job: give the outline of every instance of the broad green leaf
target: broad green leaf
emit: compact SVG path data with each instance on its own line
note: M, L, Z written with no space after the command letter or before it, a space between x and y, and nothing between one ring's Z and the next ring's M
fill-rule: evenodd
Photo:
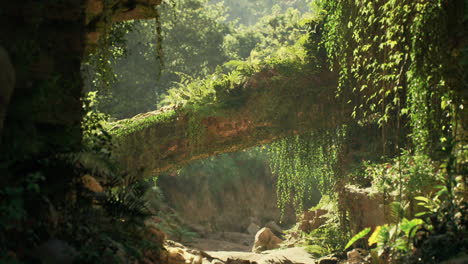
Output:
M423 220L416 218L409 221L405 218L406 219L403 219L401 226L402 231L404 232L407 237L411 237L412 234L415 229L414 228L424 223Z
M348 248L358 240L362 238L368 234L371 230L371 228L369 227L361 231L349 240L349 241L346 245L344 249L345 251Z

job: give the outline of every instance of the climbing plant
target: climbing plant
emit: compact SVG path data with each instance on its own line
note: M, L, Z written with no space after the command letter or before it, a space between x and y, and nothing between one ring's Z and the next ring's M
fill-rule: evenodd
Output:
M338 183L340 175L337 162L342 142L345 137L345 128L339 128L320 131L314 131L300 135L291 136L273 143L269 148L270 165L273 172L278 177L277 186L278 206L283 211L286 205L292 202L297 211L302 211L303 200L312 190L315 185L322 195L327 195L335 197L336 193L334 191Z
M325 11L323 44L330 60L330 67L340 72L338 94L356 94L350 101L354 106L353 116L359 119L371 119L383 126L391 123L399 126L401 118L408 119L411 130L410 136L417 150L428 151L435 148L439 149L452 129L453 110L459 105L452 91L460 88L454 86L460 85L458 73L462 70L456 61L460 55L460 49L453 44L453 31L459 30L455 20L461 18L455 14L461 2L444 0L432 1L383 1L363 0L361 1L322 1L322 7Z

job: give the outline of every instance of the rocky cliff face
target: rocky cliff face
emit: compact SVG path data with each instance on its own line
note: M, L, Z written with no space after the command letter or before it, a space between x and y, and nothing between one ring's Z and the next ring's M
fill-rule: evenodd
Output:
M280 212L276 205L276 193L275 176L271 174L267 164L263 163L260 167L250 170L242 170L242 174L219 180L227 175L212 175L205 170L195 171L190 175L177 176L175 173L162 176L157 180L169 205L174 208L186 223L204 226L207 232L219 231L246 232L251 222L261 227L271 220L280 223ZM282 221L284 225L290 225L295 223L295 215L293 210L290 206L286 211ZM234 160L240 168L255 167L253 160ZM320 197L314 197L312 202L317 202Z
M65 0L63 1L9 1L2 3L0 14L0 44L9 54L16 76L15 88L7 109L2 109L6 114L4 128L2 135L3 141L0 158L12 159L28 157L32 155L45 156L53 152L61 152L72 151L80 146L81 132L82 105L80 100L82 84L80 73L80 66L84 48L85 21L84 0L77 1ZM6 102L2 107L6 107Z

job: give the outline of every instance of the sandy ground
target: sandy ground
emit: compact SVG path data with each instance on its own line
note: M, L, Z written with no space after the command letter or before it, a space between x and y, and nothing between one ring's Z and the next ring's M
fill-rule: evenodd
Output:
M267 264L273 261L277 262L281 260L288 259L294 263L313 264L318 263L302 248L297 247L293 248L281 249L275 250L265 251L261 253L241 252L225 251L208 251L207 253L213 257L218 258L226 262L228 258L235 259L239 259L253 261L257 262L259 264Z
M242 233L234 232L224 232L222 233L217 233L211 234L203 238L195 238L192 242L188 243L183 243L189 246L203 251L233 251L250 252L252 248L254 241L254 236Z
M204 238L197 238L189 243L184 243L189 247L204 251L213 257L225 261L229 258L232 259L237 259L246 260L260 264L265 264L269 263L273 260L277 263L281 260L288 259L294 263L313 264L318 263L303 248L299 247L266 251L259 253L252 253L251 251L255 236L246 234L233 232L225 232L221 233L212 234Z

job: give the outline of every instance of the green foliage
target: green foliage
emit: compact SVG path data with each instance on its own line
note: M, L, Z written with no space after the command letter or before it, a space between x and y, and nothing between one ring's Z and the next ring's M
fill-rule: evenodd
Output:
M118 187L113 190L109 191L107 195L102 201L102 206L111 217L125 222L132 221L137 221L140 225L143 219L152 215L148 208L147 202L143 198L147 188L141 188L143 184L142 182L135 182L123 187Z
M258 28L241 26L234 31L226 35L223 42L223 48L228 56L232 59L239 60L245 59L249 57L252 50L254 50L258 43L260 43L263 37L261 33L256 29Z
M140 130L157 124L163 125L166 123L170 123L173 119L177 117L177 112L173 110L168 111L157 114L142 115L138 115L130 119L124 119L117 122L113 123L111 128L109 128L109 132L112 136L118 140L118 138L123 137Z
M15 254L14 260L29 263L36 261L33 257L25 254L48 240L51 236L69 243L78 251L80 263L95 263L110 254L107 249L116 244L126 248L124 254L138 258L142 257L134 254L148 247L156 249L160 246L145 239L143 220L151 214L148 210L144 201L141 197L145 190L144 186L118 171L117 166L101 153L92 153L88 150L79 153L65 153L50 157L39 159L29 163L15 165L27 176L5 188L0 189L0 206L1 210L0 221L2 228L0 235L0 261L6 261L7 257L3 256L6 251ZM99 193L91 191L82 185L82 175L93 175L93 179L97 179L110 191ZM25 237L19 242L11 239L11 237Z
M101 48L89 57L89 62L83 66L87 77L87 90L98 91L98 109L114 118L127 118L142 112L153 110L162 97L177 98L178 104L186 99L186 93L192 97L202 92L213 93L210 89L204 91L204 80L213 78L224 79L219 73L227 71L220 66L232 59L247 59L251 53L255 53L252 60L257 62L280 50L285 54L284 47L293 44L306 31L301 21L304 17L301 13L304 9L305 1L297 1L288 8L282 3L283 8L276 7L272 9L273 5L259 2L254 4L258 8L265 5L269 9L261 9L263 18L253 25L237 27L226 19L228 8L221 3L210 3L206 0L179 0L159 6L160 17L156 21L151 20L132 21L114 24L101 44ZM161 68L161 56L155 53L161 43L160 36L163 40L161 52L164 56L165 66ZM173 94L176 89L185 90L178 94ZM158 22L160 22L161 34L158 33ZM300 11L292 7L302 7ZM163 105L169 100L164 100Z
M376 227L374 231L368 240L369 247L375 244L378 246L374 250L377 254L378 258L384 256L388 261L397 261L401 255L409 253L413 248L410 242L412 241L424 222L420 219L415 218L411 220L404 218L398 224L386 225Z
M207 0L178 0L171 4L163 4L157 8L161 15L156 20L138 20L119 23L113 26L109 36L122 41L104 50L113 54L105 59L108 65L106 72L113 76L101 74L103 66L89 67L87 87L91 90L99 90L99 110L118 119L127 118L143 112L154 110L159 97L167 91L176 82L180 80L178 73L185 74L194 78L198 78L213 73L217 66L228 60L222 49L223 37L228 31L228 25L223 23L223 10L220 5L207 8ZM103 93L101 81L111 81L112 89ZM99 58L99 54L92 54L90 58L91 63Z
M434 187L435 180L442 184L435 186L436 190L428 197L421 196L413 197L422 192L420 188L425 189L430 186L404 186L399 189L405 192L409 189L413 190L413 194L408 194L399 202L390 203L394 223L378 226L368 240L369 246L377 245L374 251L376 256L392 263L439 263L464 252L468 249L467 232L466 209L468 205L466 201L466 182L462 176L453 177L453 172L449 163L441 163L439 172L435 174L433 165L426 164L432 172L432 177L426 180L432 183L430 187ZM406 203L413 198L418 201L418 205L423 208L416 216L421 217L408 220L405 216L407 212ZM424 166L411 171L424 171ZM403 186L401 182L394 185ZM415 161L411 166L417 166ZM406 169L404 173L410 173ZM417 155L412 158L418 159Z
M391 207L392 209L392 215L395 220L395 224L387 224L376 227L368 239L368 246L371 247L375 245L377 246L371 250L378 259L384 259L392 263L400 263L401 257L413 251L414 249L412 242L416 237L419 230L425 230L424 221L417 218L410 220L404 217L404 209L399 202L393 202ZM366 236L371 230L370 226L361 231L352 238L345 247L346 249L358 240Z
M314 210L319 208L327 210L329 212L324 216L327 220L324 224L307 234L302 234L305 240L306 250L316 258L318 258L342 251L349 239L347 232L343 229L336 200L332 200L329 196L324 195L318 205L309 210Z
M268 58L271 54L275 54L277 50L285 47L292 46L296 43L302 44L302 39L306 32L306 26L304 22L309 16L309 13L301 13L298 9L289 8L284 11L276 7L271 9L271 13L262 17L258 23L248 28L246 28L261 34L261 37L255 47L251 52L251 56L261 59Z
M459 63L459 47L449 44L456 40L457 31L461 31L459 20L460 11L454 11L455 4L448 1L365 1L322 1L323 29L320 23L315 25L315 31L311 31L310 36L323 36L322 41L318 43L312 41L309 48L312 54L320 54L321 47L326 48L330 67L340 72L338 93L346 98L355 108L353 114L360 122L375 122L382 126L384 153L388 142L387 127L393 126L400 130L404 121L408 123L411 129L409 136L413 144L411 153L404 151L390 162L376 165L365 165L367 174L372 175L374 186L388 194L398 197L399 203L392 203L396 224L380 227L371 238L377 244L381 255L387 255L386 259L393 263L400 254L409 254L414 247L410 245L408 239L412 239L415 234L409 230L420 228L421 220L414 219L410 221L404 218L405 208L414 196L426 193L440 180L453 177L444 172L444 165L446 161L434 162L434 157L440 160L440 155L450 160L455 161L453 149L454 143L451 139L456 131L455 108L464 108L455 92L463 85L462 76L455 74L463 67ZM445 195L443 199L417 198L427 204L433 214L437 212L451 219L463 205L453 206L454 202L450 195ZM423 263L436 263L440 256L434 258L438 253L428 253L432 250L444 255L448 250L437 249L435 242L424 254ZM451 226L438 234L451 239L451 231L456 227ZM397 149L404 140L397 137L394 143ZM442 203L453 209L441 209ZM448 219L446 223L454 223ZM438 175L444 175L438 180ZM452 167L464 166L460 164Z
M240 25L251 26L256 24L263 18L271 14L271 10L285 11L289 8L298 10L302 12L307 12L309 8L308 6L311 1L309 0L280 1L268 0L255 1L241 0L211 0L212 3L218 3L223 2L223 4L227 10L227 17L228 21L232 21Z
M342 251L343 247L346 242L346 238L343 233L337 218L335 222L329 222L322 226L305 235L306 246L305 248L314 258L318 258Z
M167 107L179 109L186 113L189 118L189 137L193 148L191 150L196 152L198 147L204 143L200 141L203 137L204 130L200 121L203 117L210 115L219 115L224 111L239 107L244 105L249 94L257 92L245 85L247 78L259 73L272 69L281 74L295 75L305 67L306 63L305 58L306 54L304 48L299 44L288 47L284 47L278 50L273 54L261 60L252 56L246 61L232 61L226 64L229 67L237 67L229 73L224 73L220 70L209 76L203 79L194 79L187 75L179 74L184 77L181 82L177 84L177 87L171 88L163 98L161 103ZM278 86L270 87L272 95L276 96L283 87L284 83L278 81ZM260 114L254 118L262 118ZM272 98L274 101L280 98Z
M0 216L0 226L6 231L13 229L18 228L17 223L24 221L27 216L27 210L25 203L27 202L25 196L37 196L41 192L39 184L46 178L39 172L33 172L22 178L20 183L16 186L5 186L0 189L0 211L2 212ZM4 239L4 238L0 236L0 241Z
M273 143L269 148L270 160L270 165L274 174L278 175L277 187L278 199L278 205L281 210L292 200L297 211L302 211L302 202L307 195L312 191L312 186L317 186L322 195L327 195L334 196L336 184L339 179L340 175L336 174L337 170L337 158L340 150L341 144L345 136L345 128L334 130L327 130L310 132L302 135L292 136Z
M453 30L446 25L454 23L458 17L450 15L451 9L449 2L444 0L427 2L409 1L380 1L367 0L359 2L339 1L323 1L322 7L325 11L324 37L323 44L331 61L330 66L340 71L339 93L350 97L350 102L356 107L353 116L361 119L370 118L382 125L392 123L399 127L400 118L408 118L412 131L410 135L416 151L434 152L445 147L439 140L448 137L453 129L453 119L456 97L451 91L456 90L461 83L460 76L455 77L453 73L459 71L460 66L457 62L458 47L450 46ZM351 98L352 93L358 95Z
M108 116L102 113L97 110L97 91L91 92L83 99L83 107L85 114L82 121L83 143L88 149L109 154L112 148L111 141L111 137L104 128L108 120Z
M84 134L82 148L78 151L67 153L56 153L50 156L34 157L30 160L19 160L11 163L9 168L12 174L18 176L15 180L10 181L8 186L0 189L0 223L2 230L0 234L0 261L35 263L39 261L31 251L52 238L66 241L79 252L77 261L81 263L96 263L109 256L114 258L113 248L121 248L123 256L140 260L142 251L148 249L157 250L161 245L146 238L143 222L151 213L142 197L148 186L136 180L137 177L125 174L120 166L113 161L110 155L112 147L110 134L104 132L105 116L95 110L95 93L91 93L89 97L84 99L85 117L82 124ZM92 190L85 185L83 176L96 180L93 186L99 189L104 187L104 191ZM126 260L116 259L114 263L126 262ZM11 237L25 238L12 241Z
M438 170L434 162L426 155L421 153L415 154L404 150L401 154L387 163L378 163L374 164L364 163L365 171L372 179L372 186L387 194L399 195L401 194L405 200L410 200L417 195L424 193L435 184Z
M242 75L237 71L226 74L216 73L204 79L194 79L189 76L184 76L181 82L177 83L176 87L170 89L167 94L161 102L164 105L168 105L169 107L194 106L208 106L220 101L225 98L225 94L237 88L238 89L243 80Z
M165 94L161 103L177 110L169 112L161 121L156 115L121 121L114 131L114 135L127 135L141 128L175 117L180 109L189 117L189 136L194 152L202 143L204 128L199 124L204 115L216 113L219 108L234 108L244 103L246 78L270 68L282 72L293 72L314 64L313 69L324 69L327 55L330 68L339 72L339 86L337 92L355 106L353 114L361 124L377 123L382 127L383 155L387 154L385 146L390 145L387 133L389 127L395 127L396 135L394 142L396 157L385 163L363 165L365 174L373 179L373 185L388 196L398 197L398 202L390 203L395 223L378 227L369 239L370 246L377 245L377 254L393 261L418 247L410 243L423 228L420 219L407 220L404 216L413 196L424 194L437 182L436 175L443 174L443 179L449 178L440 164L432 161L443 156L453 160L455 113L464 107L455 91L462 83L457 73L463 71L458 63L460 51L453 43L449 25L453 24L448 0L426 1L331 1L316 1L311 17L305 17L296 9L286 9L285 3L274 7L271 1L247 2L242 9L246 17L232 23L226 23L232 14L239 13L241 2L224 1L232 10L225 10L221 3L214 3L210 12L205 8L206 0L175 1L175 7L163 10L167 61L158 83L149 81L154 75L139 76L134 73L155 69L148 47L133 46L148 64L143 71L128 59L119 58L112 61L120 64L122 76L138 76L124 87L123 92L111 100L111 107L118 118L139 112L115 110L130 101L121 97L133 87L142 87L141 92L134 92L135 98L144 96L155 104L154 95ZM343 147L344 129L311 132L305 135L295 136L274 143L270 148L272 169L278 176L278 206L283 209L291 200L297 210L301 210L303 201L312 191L311 186L318 185L320 192L332 196L345 179L337 161ZM417 197L438 222L426 221L428 244L420 249L424 259L435 256L428 253L440 242L433 242L436 236L441 234L450 239L454 230L464 231L463 213L458 209L467 207L454 200L452 182L433 199ZM343 249L344 242L341 218L337 216L308 236L309 243L317 244L310 249L320 255ZM152 23L133 24L146 34L130 37L142 43L153 43ZM414 145L406 147L412 151L399 151L405 140L398 138L405 123L410 128L409 137ZM215 189L220 189L217 183L223 184L236 177L230 171L213 184ZM346 248L371 230L366 229L350 240ZM182 237L186 230L175 228L174 235ZM275 107L276 94L272 92L271 107ZM138 111L146 111L152 107L146 103ZM231 26L235 23L244 24L237 29ZM231 163L225 160L224 165L230 167ZM226 75L227 68L233 70ZM302 35L307 31L308 38Z
M416 249L415 254L405 257L406 263L417 263L422 260L425 263L437 263L463 253L468 249L468 231L467 212L468 204L466 200L466 194L467 186L466 179L461 176L455 177L440 177L439 179L443 184L437 187L438 191L431 197L416 197L420 206L424 207L424 211L417 214L424 219L425 224L425 228L418 232L418 237L413 240L413 244Z
M355 243L357 241L360 239L364 238L371 230L371 228L366 228L364 229L351 238L345 246L344 249L345 250Z

